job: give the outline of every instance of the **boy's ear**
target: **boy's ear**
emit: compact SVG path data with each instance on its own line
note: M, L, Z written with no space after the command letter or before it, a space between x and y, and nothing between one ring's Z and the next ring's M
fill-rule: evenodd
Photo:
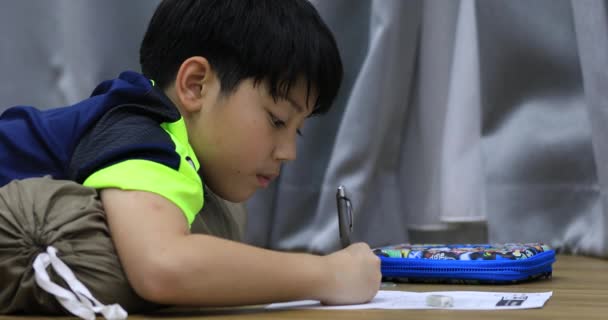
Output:
M175 94L183 110L190 113L197 112L202 108L204 99L210 86L214 76L209 63L204 57L196 56L187 59L182 63L177 73L175 81Z

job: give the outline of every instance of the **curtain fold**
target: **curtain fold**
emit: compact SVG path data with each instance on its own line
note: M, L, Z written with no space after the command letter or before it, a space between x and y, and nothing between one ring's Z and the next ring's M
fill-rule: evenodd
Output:
M482 222L486 220L484 177L484 168L482 163L481 106L479 51L475 2L466 0L460 2L457 14L457 22L455 30L455 37L447 95L442 150L440 172L442 179L440 203L440 221L445 222Z
M575 252L588 253L608 257L608 145L607 141L608 133L608 3L602 0L580 1L572 0L572 4L578 48L581 64L586 104L591 124L592 143L598 178L600 198L583 218L568 226L563 242Z

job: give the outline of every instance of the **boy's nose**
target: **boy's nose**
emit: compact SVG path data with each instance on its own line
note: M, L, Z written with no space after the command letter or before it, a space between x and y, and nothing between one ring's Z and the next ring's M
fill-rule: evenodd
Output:
M292 161L296 159L296 141L295 137L287 137L280 140L276 146L274 154L275 159L284 162L288 161Z

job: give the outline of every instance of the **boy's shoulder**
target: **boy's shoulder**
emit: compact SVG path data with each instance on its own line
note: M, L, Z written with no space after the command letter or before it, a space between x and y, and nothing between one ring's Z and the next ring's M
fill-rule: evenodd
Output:
M110 107L81 139L75 148L69 168L71 176L85 185L96 189L113 188L144 191L158 194L171 201L181 209L190 224L202 207L204 199L202 184L198 171L200 166L194 153L188 142L185 123L178 110L168 97L143 76L131 73L123 74L118 79L101 84L91 98L100 97L100 103L109 103Z

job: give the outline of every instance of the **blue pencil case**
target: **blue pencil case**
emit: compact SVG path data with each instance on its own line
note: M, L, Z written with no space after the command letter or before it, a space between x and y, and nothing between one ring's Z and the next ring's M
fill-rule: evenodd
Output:
M501 284L516 283L552 277L552 265L555 260L555 251L548 246L541 243L508 243L503 244L412 245L408 244L393 245L374 249L374 253L381 259L381 270L384 281L423 283Z

